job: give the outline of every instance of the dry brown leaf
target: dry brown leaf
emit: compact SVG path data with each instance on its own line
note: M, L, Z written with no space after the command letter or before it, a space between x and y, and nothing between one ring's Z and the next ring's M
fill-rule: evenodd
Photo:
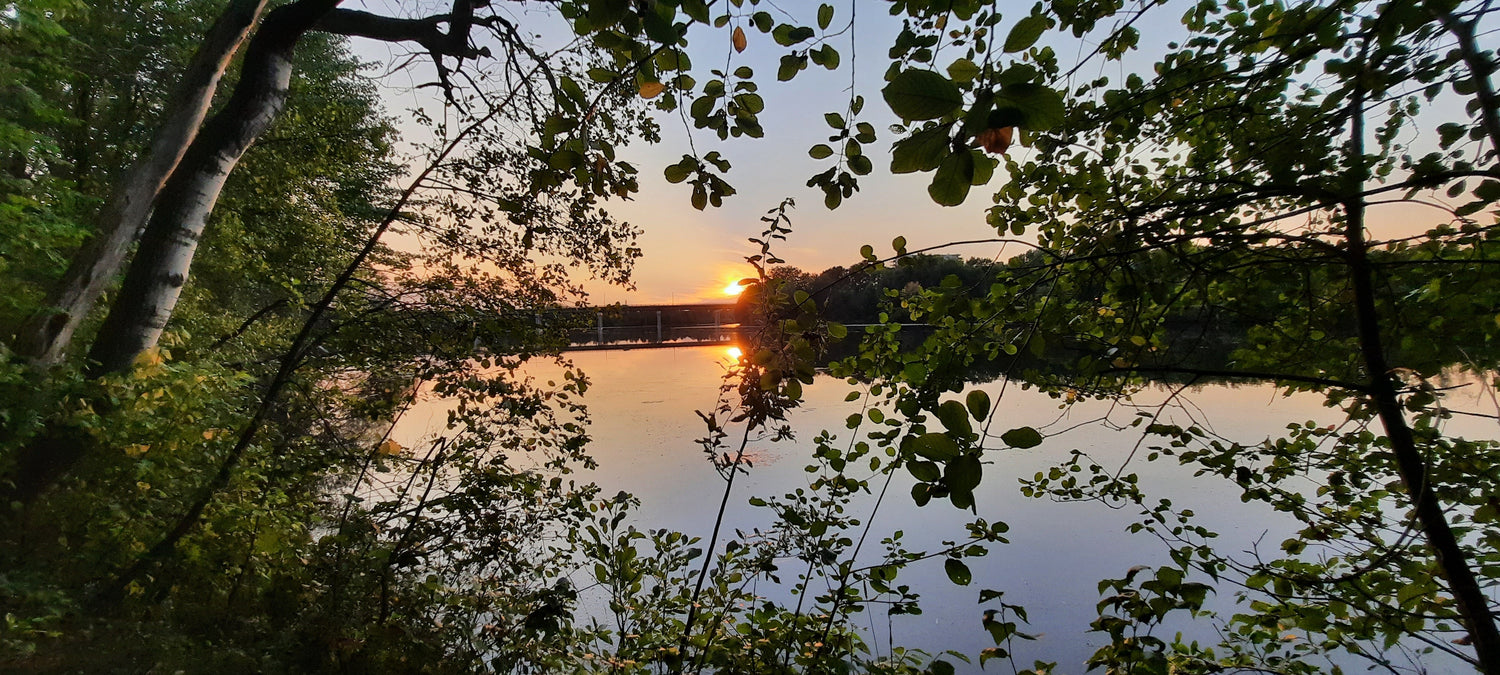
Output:
M747 46L747 38L743 28L737 26L732 33L732 43L736 52L743 52Z
M664 84L657 82L645 82L640 85L639 90L640 96L645 99L651 99L661 94L665 88Z
M1014 127L987 128L975 136L975 144L992 154L1004 154L1013 142Z

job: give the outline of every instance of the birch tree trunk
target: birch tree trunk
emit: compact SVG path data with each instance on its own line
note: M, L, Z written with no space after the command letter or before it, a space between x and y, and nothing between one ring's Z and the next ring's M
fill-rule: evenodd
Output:
M44 308L29 318L18 330L12 342L12 351L40 366L52 365L61 360L76 330L120 268L146 220L155 199L199 132L225 69L267 4L266 0L232 0L208 32L167 103L165 114L146 150L126 171L97 217L95 234L75 253L65 274L49 292Z
M270 12L249 45L239 82L225 108L204 125L161 192L119 293L89 353L91 375L127 370L138 354L155 346L172 313L184 285L202 232L227 178L249 147L272 123L285 105L293 66L292 61L297 42L318 19L337 4L339 0L300 0Z
M474 49L468 41L475 7L488 4L487 0L453 0L451 13L419 19L391 18L358 11L336 9L341 0L299 0L270 11L249 46L238 85L226 107L204 126L162 191L118 296L91 348L88 371L91 375L128 370L137 356L156 345L176 305L201 236L224 183L245 152L270 125L286 103L295 46L306 32L315 29L348 36L362 36L384 41L420 43L432 56L446 92L448 79L441 57L473 58L486 52Z

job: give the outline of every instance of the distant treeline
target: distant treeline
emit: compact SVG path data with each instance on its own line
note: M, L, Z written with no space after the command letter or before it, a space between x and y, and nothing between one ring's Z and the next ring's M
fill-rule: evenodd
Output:
M883 310L893 319L906 322L909 318L900 308L900 297L916 295L925 289L939 287L947 277L955 277L959 286L977 294L985 293L1006 264L983 258L964 259L957 255L933 255L919 254L905 257L892 267L862 262L851 267L833 266L814 275L792 266L773 267L769 273L770 278L782 280L809 294L816 303L827 320L848 324L877 323Z
M951 255L911 255L890 266L863 262L850 267L834 266L813 275L791 266L774 267L769 274L810 295L823 318L848 325L884 322L938 324L943 317L930 314L912 318L905 302L927 292L949 298L937 307L994 294L1008 299L1026 325L990 326L1038 363L1068 368L1099 336L1072 327L1079 315L1110 314L1115 307L1148 301L1155 310L1135 318L1136 349L1121 344L1138 364L1204 368L1222 367L1286 330L1287 298L1308 288L1345 289L1349 281L1342 259L1317 246L1288 248L1276 259L1248 259L1236 282L1243 287L1232 302L1224 302L1199 273L1205 256L1233 257L1238 254L1184 243L1132 258L1130 264L1098 264L1096 276L1057 276L1057 260L1037 249L1004 262ZM1500 241L1479 237L1464 243L1416 246L1395 245L1370 252L1382 285L1397 297L1425 297L1430 303L1391 315L1402 327L1400 339L1391 340L1386 349L1430 373L1451 365L1446 357L1428 353L1426 346L1439 336L1462 339L1470 358L1489 363L1500 350L1476 323L1452 321L1455 316L1493 317L1500 302L1491 292L1500 268L1455 263L1493 259ZM1297 352L1284 357L1314 371L1331 366L1338 354L1347 354L1357 329L1348 306L1324 307L1316 324L1300 328ZM1436 280L1418 271L1439 264L1448 274Z

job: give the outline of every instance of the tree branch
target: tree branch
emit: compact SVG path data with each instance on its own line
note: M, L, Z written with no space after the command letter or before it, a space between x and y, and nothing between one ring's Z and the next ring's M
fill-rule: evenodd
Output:
M1364 393L1370 389L1365 385L1329 378L1259 371L1206 369L1168 366L1130 366L1128 367L1113 367L1099 371L1104 374L1117 373L1157 373L1180 374L1231 379L1247 379L1306 383L1339 388Z
M471 3L460 0L455 7L468 9L457 18L452 14L435 15L418 19L387 17L364 11L340 8L329 12L314 26L316 30L353 37L360 37L388 42L415 42L434 55L450 56L458 58L473 58L484 54L469 46L469 27L473 25ZM451 25L448 31L440 29L445 23Z
M1494 152L1500 153L1500 100L1490 82L1489 76L1497 67L1478 46L1475 34L1475 21L1463 21L1451 12L1443 14L1438 17L1445 28L1457 38L1459 53L1469 69L1471 78L1475 87L1474 97L1480 102L1479 114L1486 132L1489 137Z

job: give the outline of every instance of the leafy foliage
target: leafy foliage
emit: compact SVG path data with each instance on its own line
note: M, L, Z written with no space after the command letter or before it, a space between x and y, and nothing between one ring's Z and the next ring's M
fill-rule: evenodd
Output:
M504 15L480 16L484 42L433 55L443 109L414 112L429 139L403 191L394 133L341 41L321 36L304 44L290 107L231 179L167 339L126 373L86 380L75 363L42 375L8 359L0 369L0 471L7 493L0 658L25 668L143 670L926 672L951 673L966 655L872 654L850 618L877 605L896 615L922 611L901 570L936 559L953 584L985 586L966 561L1007 540L1008 524L970 518L965 537L924 552L870 533L888 486L910 475L916 505L971 513L1001 451L1041 446L1046 428L999 417L1004 402L963 388L977 370L996 367L1065 401L1127 398L1155 377L1252 379L1323 394L1347 419L1332 428L1297 423L1262 443L1238 443L1146 413L1135 420L1147 461L1175 461L1299 522L1277 551L1225 552L1191 511L1145 493L1135 474L1080 452L1022 483L1023 494L1060 500L1099 500L1136 513L1134 528L1164 540L1172 562L1103 580L1094 629L1109 640L1087 664L1110 672L1316 672L1339 652L1394 671L1436 654L1495 673L1500 663L1487 589L1495 582L1495 442L1445 436L1444 373L1484 377L1496 367L1493 260L1500 107L1490 81L1495 56L1478 41L1494 10L1485 3L1195 3L1179 16L1184 38L1142 55L1140 23L1172 8L1055 1L1004 17L995 2L894 0L886 7L903 21L884 63L893 173L923 173L933 202L952 207L999 179L988 221L1001 239L1031 235L1034 252L999 266L914 255L898 237L890 270L868 245L858 268L804 276L772 252L789 233L789 202L767 214L747 300L765 329L727 378L700 441L730 503L749 440L793 441L786 422L830 347L850 335L840 308L875 314L856 355L832 367L867 404L841 431L812 438L808 487L749 501L777 519L769 531L697 538L630 525L631 496L603 498L571 473L589 465L585 375L530 382L524 364L558 354L567 329L537 319L580 298L579 274L628 284L637 231L602 208L640 187L621 146L660 137L652 112L674 113L718 140L764 137L762 77L733 55L772 48L778 82L845 64L838 39L856 40L852 11L822 4L795 15L756 0L578 0L554 4L575 40L546 55ZM204 2L104 5L34 0L0 10L0 290L0 325L27 316L80 239L117 166L133 157L206 16ZM865 149L882 138L853 88L845 106L822 115L831 135L806 151L827 166L807 180L836 209L875 168ZM694 151L662 169L700 211L736 195L725 150ZM446 430L417 449L388 437L391 421L427 393L453 402ZM1028 614L995 589L977 589L994 644L978 661L1010 658ZM1372 223L1386 201L1439 208L1426 231L1375 239ZM725 67L694 70L686 46L702 30L724 35ZM29 492L32 460L85 457L46 491ZM608 593L608 613L592 622L577 618L580 573ZM795 606L765 601L753 589L791 564ZM1160 636L1181 617L1220 628L1219 645ZM1240 610L1224 617L1205 608L1232 583ZM1064 63L1051 37L1089 45L1076 63ZM421 242L411 253L382 246L387 231ZM492 50L506 55L488 72L473 67ZM855 500L874 495L874 512L852 516ZM904 322L931 328L914 340Z

